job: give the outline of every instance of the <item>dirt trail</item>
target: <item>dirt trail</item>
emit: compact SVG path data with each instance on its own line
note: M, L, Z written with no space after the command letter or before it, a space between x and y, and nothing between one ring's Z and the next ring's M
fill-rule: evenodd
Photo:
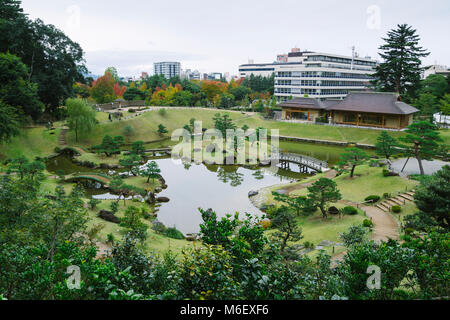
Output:
M371 234L371 240L372 240L378 243L382 241L386 242L390 239L399 240L400 238L397 221L388 213L383 211L377 207L369 206L362 206L359 208L365 211L368 218L372 221L374 225L373 230ZM337 262L342 260L347 252L343 252L338 254L337 254L332 257L332 266L336 266ZM358 204L345 200L339 201L348 205L356 206Z
M67 145L67 137L66 139L67 132L70 130L66 127L62 127L64 128L61 128L58 138L58 143L60 147L66 147Z

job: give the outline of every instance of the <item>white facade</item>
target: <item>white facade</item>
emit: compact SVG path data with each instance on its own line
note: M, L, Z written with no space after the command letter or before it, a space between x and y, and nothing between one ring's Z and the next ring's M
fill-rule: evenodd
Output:
M426 79L429 75L434 74L439 74L447 77L450 76L450 70L447 66L439 65L433 65L426 68L423 75L423 79Z
M275 72L275 63L270 63L272 64L246 64L239 66L239 77L244 78L248 77L253 74L254 76L258 76L269 77Z
M306 94L309 97L323 99L342 99L349 93L353 91L365 91L369 85L370 77L374 72L377 62L369 58L350 57L331 54L311 52L289 52L288 63L282 63L274 64L275 72L275 95L278 101L286 101L290 97L304 97Z
M173 77L180 77L181 73L181 66L180 62L157 62L159 63L154 63L154 74L157 75L164 75L165 79L169 79Z

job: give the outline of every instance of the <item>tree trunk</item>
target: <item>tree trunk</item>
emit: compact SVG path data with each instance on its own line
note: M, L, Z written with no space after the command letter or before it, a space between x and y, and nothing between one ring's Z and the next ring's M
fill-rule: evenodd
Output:
M326 211L323 206L321 206L319 207L323 215L323 218L326 219L327 218L327 214Z
M420 173L422 175L426 174L424 172L424 171L421 157L419 151L419 146L417 142L416 141L415 148L415 155L419 165Z
M351 171L350 179L351 177L352 179L354 175L354 171L356 167L357 166L353 165Z
M420 171L420 175L425 175L423 166L422 161L422 160L419 154L418 155L417 153L416 158L418 162Z

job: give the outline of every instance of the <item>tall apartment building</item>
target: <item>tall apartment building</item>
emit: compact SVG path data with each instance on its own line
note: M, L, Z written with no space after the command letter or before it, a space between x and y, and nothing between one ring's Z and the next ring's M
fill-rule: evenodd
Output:
M169 79L176 76L180 77L181 73L181 66L180 62L157 62L159 63L154 63L154 74L157 75L164 75L165 79Z
M278 101L285 101L292 97L303 97L306 95L309 97L323 99L343 99L351 92L360 91L364 91L368 88L371 75L374 73L377 62L369 57L361 58L356 56L352 57L323 53L302 51L288 53L288 63L278 63L273 65L275 69L275 95Z

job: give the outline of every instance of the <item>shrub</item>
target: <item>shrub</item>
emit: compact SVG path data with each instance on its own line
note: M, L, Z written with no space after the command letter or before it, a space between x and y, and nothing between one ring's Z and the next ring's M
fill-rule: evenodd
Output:
M164 116L162 117L166 116L167 112L168 111L164 108L163 108L158 111L159 115Z
M391 207L392 211L392 212L396 213L400 213L402 210L400 206L396 205L395 205Z
M164 234L167 228L164 225L164 224L158 221L154 221L156 222L153 222L152 229L153 230L157 233L160 234Z
M172 228L167 228L164 233L167 237L175 239L182 239L186 238L184 236L180 231L175 228L170 227Z
M371 203L375 203L379 201L381 199L380 196L376 195L372 195L368 196L366 199L365 197L365 201Z
M112 244L115 242L115 238L113 234L111 233L110 232L107 236L107 243Z
M136 113L136 110L134 109L128 109L128 112L131 113Z
M265 220L261 220L259 223L264 230L265 230L269 229L272 225L272 221L268 219L263 219Z
M405 234L410 235L414 233L414 229L410 228L405 228Z
M334 215L338 215L339 213L339 209L337 209L337 208L333 206L328 209L329 214Z
M362 242L365 241L367 234L367 230L361 225L357 226L351 226L348 230L348 231L341 234L340 237L341 239L344 243L346 247L349 247Z
M119 203L117 202L112 202L110 206L110 208L113 214L116 214L118 211L119 207Z
M390 194L388 193L384 193L383 196L384 199L388 199L390 196Z
M371 228L373 226L373 222L371 220L367 219L366 218L363 222L363 226L367 228Z
M97 205L101 203L101 200L96 199L93 199L89 200L88 204L90 209L92 210L96 209Z
M315 247L314 243L307 241L304 242L304 247L307 249L314 249Z
M386 177L390 176L390 171L387 169L383 169L383 176Z
M343 213L346 215L355 215L359 212L358 211L355 207L350 206L346 206L345 208L344 206Z
M407 215L404 219L406 229L407 228L416 230L421 231L425 231L429 228L435 227L437 225L436 221L431 218L428 214L421 212L416 213L411 215Z

